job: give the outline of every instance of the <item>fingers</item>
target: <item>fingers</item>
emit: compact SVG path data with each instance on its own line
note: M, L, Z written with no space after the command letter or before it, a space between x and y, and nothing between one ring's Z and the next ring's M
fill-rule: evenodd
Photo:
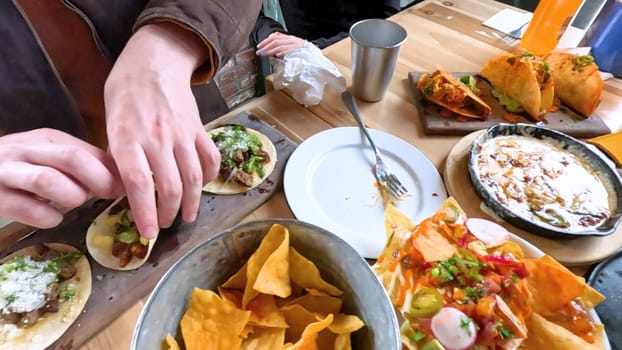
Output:
M188 169L181 168L181 164L177 164L173 151L170 147L165 147L162 151L156 152L147 152L147 156L154 175L155 185L157 192L157 204L158 222L159 226L164 228L170 226L176 216L181 204L182 194L185 190L182 186L180 172L187 173Z
M27 192L45 199L63 207L74 208L82 204L88 199L88 195L87 191L69 177L54 168L43 166L35 165L23 162L4 162L0 170L0 184L4 187Z
M288 35L278 32L270 34L270 36L257 45L257 55L262 56L282 57L293 51L301 48L304 46L305 40L292 35Z
M57 226L63 220L63 214L49 203L49 201L37 198L31 193L7 187L0 185L0 197L3 199L0 203L0 212L3 218L13 221L21 222L27 225L39 228L49 228Z
M109 155L98 149L90 150L85 150L84 148L64 145L51 144L38 150L27 153L24 157L24 161L49 167L54 168L72 178L89 192L100 198L113 198L118 197L122 189L117 169Z
M56 169L74 180L89 192L100 198L115 198L123 192L117 169L111 156L105 152L79 139L58 130L44 128L22 133L13 134L2 137L0 142L3 152L1 158L15 160Z
M216 178L220 167L221 156L219 151L214 143L208 133L200 133L196 141L196 148L200 158L203 174L202 185L204 185Z
M117 163L120 176L124 185L125 191L132 211L132 215L138 230L142 236L148 239L155 238L159 230L158 225L158 216L155 199L154 182L151 171L151 168L144 151L140 145L136 144L118 148L111 146L111 151Z

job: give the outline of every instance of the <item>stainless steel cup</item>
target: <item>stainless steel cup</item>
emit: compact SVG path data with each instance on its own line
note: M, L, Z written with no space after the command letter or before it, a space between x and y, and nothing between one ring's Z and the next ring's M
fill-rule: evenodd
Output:
M383 19L367 19L354 23L350 29L352 57L352 94L360 99L372 102L378 101L382 99L391 80L400 49L407 37L407 31L399 24Z

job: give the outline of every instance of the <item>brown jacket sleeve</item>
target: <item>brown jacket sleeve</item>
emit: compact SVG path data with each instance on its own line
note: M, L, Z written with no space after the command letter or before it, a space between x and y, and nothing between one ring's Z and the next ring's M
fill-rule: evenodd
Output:
M229 58L239 50L243 43L247 40L260 11L262 0L212 0L208 1L186 0L150 0L134 24L134 31L146 24L164 21L170 21L178 24L196 33L211 51L212 61L204 64L196 71L193 77L193 82L209 80L218 68L227 62Z

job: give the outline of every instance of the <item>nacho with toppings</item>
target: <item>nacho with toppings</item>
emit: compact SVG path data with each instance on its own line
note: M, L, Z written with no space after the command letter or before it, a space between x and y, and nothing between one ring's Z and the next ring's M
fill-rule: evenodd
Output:
M554 81L548 63L541 57L526 52L514 54L505 53L490 59L482 68L480 74L490 82L493 87L492 93L507 110L512 113L520 113L524 112L534 121L542 121L553 106L554 98Z
M181 336L179 343L170 334L162 341L168 349L179 349L182 342L187 350L200 349L230 350L237 349L331 349L350 350L350 334L365 326L357 316L341 313L341 290L324 280L316 266L293 248L289 242L289 232L285 226L274 224L262 240L259 246L242 268L219 287L217 292L195 288L187 309L180 322Z
M24 248L0 260L0 343L2 348L18 350L23 349L44 349L57 340L68 329L81 313L91 293L91 271L87 258L73 247L65 244L49 243Z
M603 349L603 326L592 322L588 311L605 299L602 295L549 256L525 258L519 245L509 240L510 234L502 226L487 220L467 217L454 199L449 197L435 214L416 225L394 207L386 208L387 245L373 267L387 291L402 320L401 333L404 346L410 349L578 349ZM563 344L563 346L550 347L550 344Z
M426 99L445 108L454 113L471 118L483 119L490 115L492 111L491 107L477 95L476 80L473 76L466 76L459 80L451 74L439 67L436 71L421 75L416 85L417 88Z
M208 131L221 155L221 162L218 177L203 187L204 191L216 194L235 194L245 192L261 184L273 171L277 158L277 152L275 146L267 136L255 130L239 125L228 125Z
M153 247L158 237L148 240L141 237L134 222L127 197L123 197L113 202L110 206L94 219L87 231L86 238L86 246L91 256L100 264L105 267L116 270L132 270L141 266L146 262Z

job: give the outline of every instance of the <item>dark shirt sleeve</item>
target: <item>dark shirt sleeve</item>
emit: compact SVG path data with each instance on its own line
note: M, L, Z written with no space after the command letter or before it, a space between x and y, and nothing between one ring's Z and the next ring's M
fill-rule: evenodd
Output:
M287 33L280 23L269 17L263 16L265 15L260 15L257 20L251 34L252 39L255 46L262 41L267 38L270 34L274 32L278 32Z
M382 18L386 18L391 16L400 11L400 0L385 0L381 8L378 12L371 14L371 17ZM349 31L342 31L337 34L331 37L325 38L324 37L315 39L310 41L321 49L322 49L335 43L349 36ZM357 21L350 21L347 26L349 27Z

